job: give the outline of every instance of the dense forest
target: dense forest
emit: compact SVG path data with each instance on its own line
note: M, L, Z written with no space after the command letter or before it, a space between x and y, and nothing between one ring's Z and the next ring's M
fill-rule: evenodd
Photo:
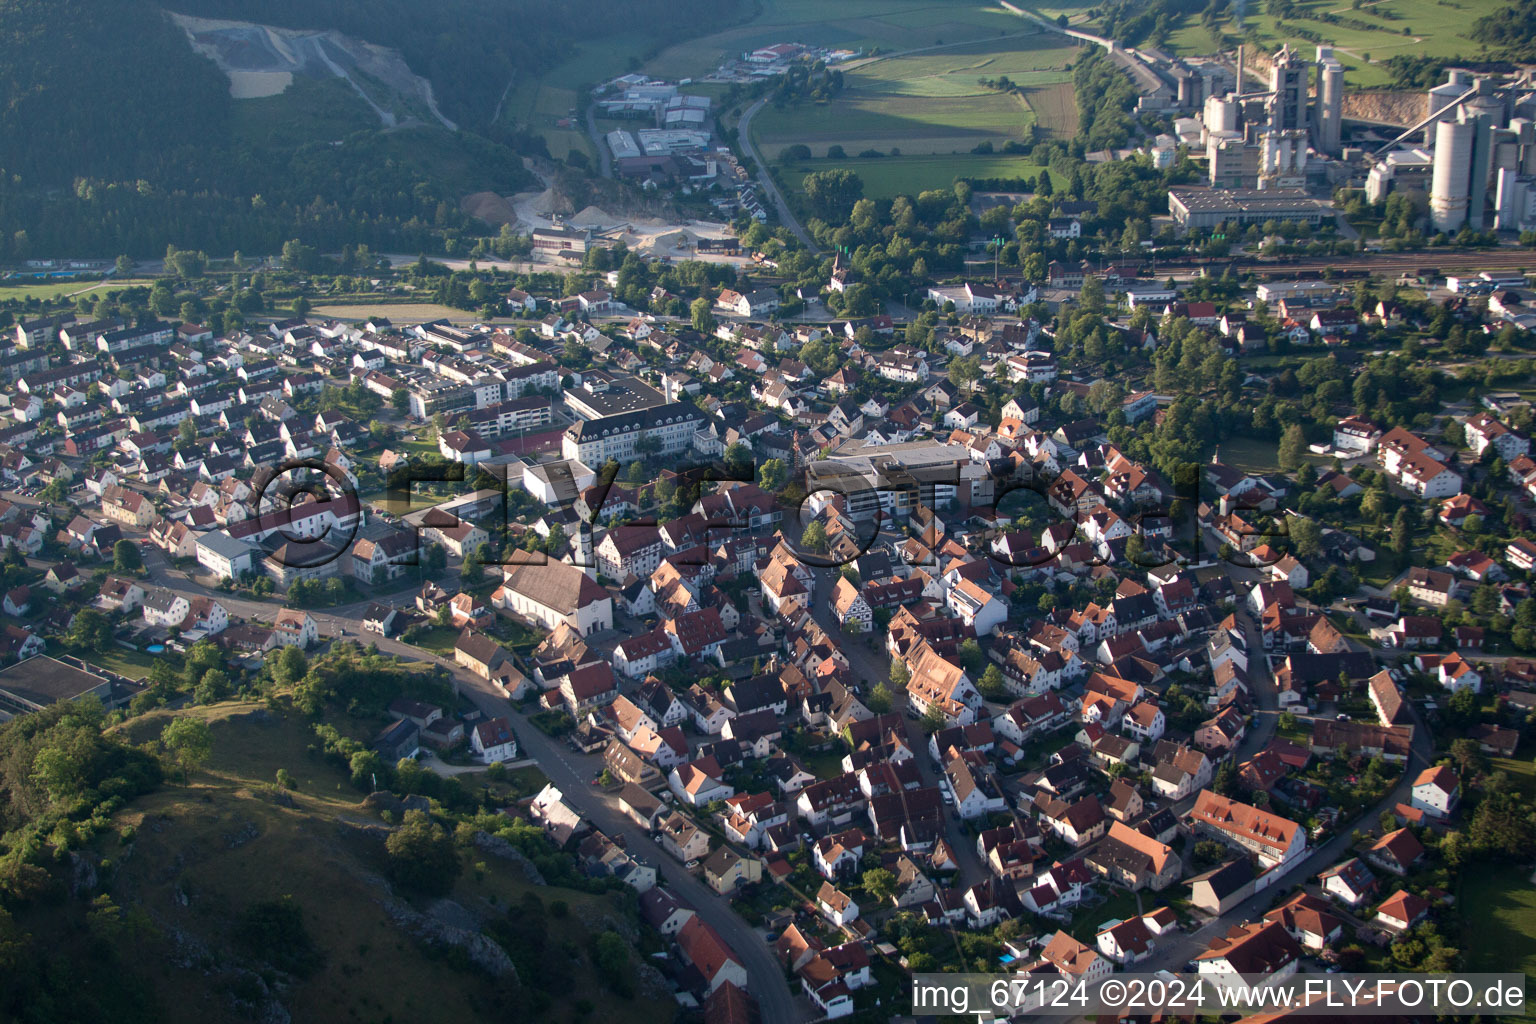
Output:
M1138 98L1136 88L1128 76L1110 57L1096 47L1088 49L1077 59L1073 71L1073 78L1080 119L1079 139L1091 150L1125 146L1135 133L1135 123L1131 115Z
M1530 60L1536 57L1536 0L1514 0L1510 4L1477 19L1472 28L1471 37L1486 46L1497 55L1512 60Z
M648 38L687 37L736 18L738 3L704 0L563 0L560 4L533 0L348 0L266 0L255 7L247 0L178 0L172 5L177 12L201 16L253 21L286 28L333 29L400 52L414 71L430 80L445 113L464 127L487 128L498 100L513 77L533 73L568 54L572 45L596 36L635 34Z
M331 250L348 243L395 249L445 251L456 231L482 230L458 213L458 199L468 191L514 191L533 183L519 157L540 147L516 126L490 124L497 102L513 81L541 73L602 27L602 35L633 29L657 39L704 31L738 15L738 5L688 0L581 0L552 6L521 0L449 0L427 4L398 0L278 0L255 7L232 0L186 0L179 13L246 20L295 28L334 29L400 51L414 71L430 80L441 108L464 129L456 133L436 128L382 129L363 104L335 82L298 79L285 94L260 100L232 100L224 73L192 49L181 29L149 0L5 0L0 3L0 35L7 54L0 81L0 260L39 255L154 255L170 243L213 251L270 251L293 236Z

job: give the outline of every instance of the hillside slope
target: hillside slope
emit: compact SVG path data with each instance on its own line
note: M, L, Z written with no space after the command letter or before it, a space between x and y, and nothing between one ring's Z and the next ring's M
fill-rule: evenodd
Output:
M158 257L169 244L212 252L272 253L295 237L332 252L350 243L387 251L451 252L459 237L484 230L458 210L463 195L484 191L510 195L534 183L521 158L543 150L521 127L492 124L497 103L512 82L536 77L570 50L572 40L625 31L656 39L692 35L734 17L740 0L719 4L696 0L580 0L553 6L526 0L271 0L254 9L246 0L182 0L171 13L145 0L0 0L0 97L0 262L45 256ZM619 69L594 67L594 80ZM176 16L198 36L195 48Z
M341 1015L357 1020L608 1019L617 1021L670 1020L675 1006L632 951L620 975L636 992L622 999L595 966L597 935L614 930L630 941L637 936L632 893L596 894L543 884L533 863L482 837L479 847L464 833L457 845L466 869L445 896L428 898L401 889L389 880L384 841L401 814L396 797L360 798L344 772L311 754L315 737L307 720L245 703L148 714L118 729L128 741L152 741L170 721L189 716L210 723L213 757L183 785L169 784L129 805L114 820L123 838L101 842L78 857L73 896L60 907L35 904L15 919L54 960L89 962L104 943L111 946L112 983L130 995L119 1018L183 1022L319 1020ZM293 790L270 785L280 767L292 777ZM104 984L105 978L87 973L79 982L86 990Z

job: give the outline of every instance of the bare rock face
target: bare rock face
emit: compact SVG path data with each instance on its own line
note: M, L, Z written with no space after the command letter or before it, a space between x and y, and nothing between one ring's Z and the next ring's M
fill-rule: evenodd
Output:
M236 968L222 972L222 976L229 1004L245 1018L261 1024L291 1024L292 1018L288 1009L280 1000L276 991L259 973L245 968Z
M539 886L548 885L539 870L526 855L506 840L483 831L477 831L474 836L474 843L477 849L489 855L512 862L519 867L530 883Z
M502 947L479 931L447 923L442 918L459 916L440 906L433 915L423 914L394 897L379 902L394 924L420 941L432 944L453 947L462 950L473 964L494 977L517 979L517 969ZM463 918L473 920L468 911L454 904Z
M642 960L636 964L636 979L639 992L649 998L664 1000L672 998L673 994L670 984L660 970L650 963Z
M1418 122L1430 113L1428 96L1423 92L1376 90L1347 90L1343 99L1342 109L1345 118L1362 120L1400 126L1406 128Z
M223 838L227 849L231 850L238 849L261 835L261 831L254 822L247 821L242 827L234 832L225 834Z
M95 890L98 884L98 876L95 862L71 850L70 854L71 872L70 890L72 895L79 897L87 894Z

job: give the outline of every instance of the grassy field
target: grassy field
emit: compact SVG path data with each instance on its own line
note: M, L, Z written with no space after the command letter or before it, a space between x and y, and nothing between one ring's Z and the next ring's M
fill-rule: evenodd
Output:
M462 323L480 322L480 318L471 311L453 308L433 303L415 302L394 303L381 301L362 305L340 304L328 304L316 305L312 311L313 315L334 317L347 320L361 320L375 315L386 316L397 322L413 320L427 321L441 319Z
M413 487L409 502L388 499L384 490L363 496L360 500L365 504L378 508L395 515L403 515L438 504L443 500L435 496L420 493ZM390 445L395 450L399 450L402 445Z
M698 77L718 66L725 57L780 42L797 42L807 45L870 50L897 51L988 38L1019 31L1020 19L994 4L969 2L939 3L925 0L842 0L834 5L812 0L764 0L759 16L749 23L672 46L644 64L646 72L663 78Z
M815 160L790 166L780 172L781 179L791 193L798 192L805 175L814 171L841 168L851 169L863 180L865 195L871 198L887 198L900 194L914 195L925 189L950 187L956 177L1013 177L1038 174L1040 167L1019 156L966 154L958 156L929 155L894 158L838 160Z
M1102 925L1111 921L1128 919L1137 915L1140 911L1135 893L1118 888L1109 888L1106 901L1076 912L1066 931L1080 941L1091 943Z
M24 299L55 300L106 291L119 290L136 287L151 287L154 280L133 278L84 282L77 280L66 280L43 283L9 284L0 284L0 300Z
M899 148L903 155L968 153L977 144L988 141L998 148L1010 140L1020 140L1036 116L1022 96L994 91L979 84L979 79L1008 78L1027 89L1048 90L1067 79L1066 66L1076 54L1075 48L1059 45L1059 37L1038 33L964 44L939 51L875 60L847 71L843 91L829 103L765 109L753 120L754 140L766 159L774 159L786 145L807 144L818 157L832 144L840 144L849 155L865 150Z
M1276 445L1247 438L1230 438L1220 444L1220 454L1222 462L1249 472L1268 473L1278 470Z
M1037 125L1051 136L1062 140L1070 139L1077 134L1079 126L1079 114L1074 86L1069 79L1048 85L1032 85L1025 88L1025 100L1035 115Z
M1286 19L1283 25L1313 31L1333 44L1336 56L1346 66L1346 80L1351 88L1380 88L1388 85L1388 75L1378 63L1394 55L1433 56L1475 56L1481 48L1465 35L1475 19L1498 6L1483 0L1368 0L1357 9L1339 0L1297 0L1297 15ZM1186 16L1169 38L1169 47L1181 54L1202 54L1235 47L1239 34L1229 22L1222 25L1222 39L1217 42L1196 16ZM1250 5L1245 27L1256 31L1264 49L1271 52L1287 41L1311 58L1317 45L1277 26L1276 18L1256 12L1259 5ZM1315 19L1318 14L1331 14L1346 22L1370 25L1370 30L1353 24L1332 24Z
M1493 757L1489 759L1492 770L1505 772L1510 778L1515 787L1527 794L1536 793L1536 766L1529 758L1516 756L1511 758Z
M1457 903L1460 916L1465 923L1463 944L1467 957L1466 968L1471 971L1520 971L1536 975L1536 885L1531 884L1529 866L1481 867L1463 872Z
M87 660L126 678L137 680L146 677L150 669L156 661L170 659L174 667L179 669L181 664L181 656L169 651L156 655L139 650L131 650L112 644L100 652L89 656Z
M415 647L446 657L452 657L455 643L460 631L452 626L433 626L422 630L412 642Z

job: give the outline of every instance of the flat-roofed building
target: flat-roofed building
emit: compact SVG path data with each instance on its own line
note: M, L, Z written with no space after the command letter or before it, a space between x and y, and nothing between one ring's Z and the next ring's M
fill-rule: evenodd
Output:
M1329 200L1311 197L1302 189L1229 189L1219 190L1174 188L1169 190L1169 209L1180 229L1211 229L1226 223L1241 225L1291 221L1305 223L1314 226L1335 218L1336 214Z
M112 676L81 662L73 664L44 655L36 655L0 670L0 721L8 721L18 715L41 711L58 702L93 697L107 704L112 700Z

